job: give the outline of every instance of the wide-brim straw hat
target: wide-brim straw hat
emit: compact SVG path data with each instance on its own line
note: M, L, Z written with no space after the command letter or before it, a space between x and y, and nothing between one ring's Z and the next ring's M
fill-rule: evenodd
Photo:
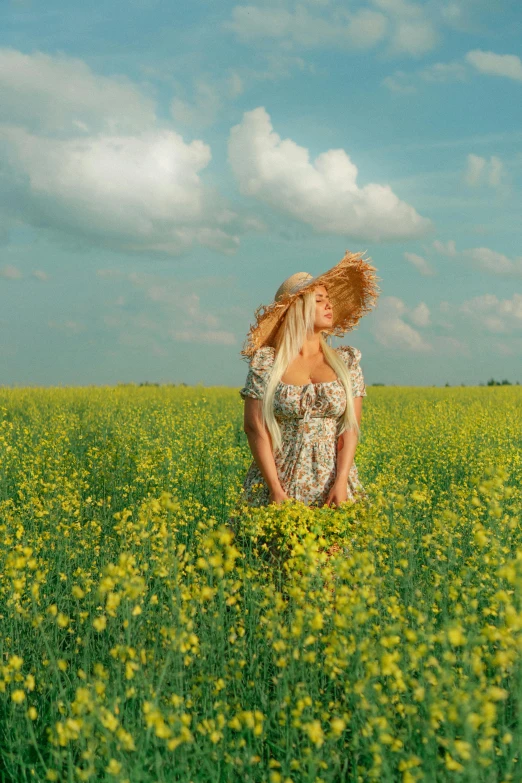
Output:
M332 325L322 331L330 335L341 336L346 332L353 329L362 316L370 312L375 305L380 292L377 282L376 269L363 256L366 251L354 253L347 251L338 264L326 272L315 277L305 272L298 272L286 279L278 289L273 302L268 305L260 305L255 311L255 322L250 327L244 344L240 353L245 357L251 357L257 349L263 346L275 346L275 339L287 310L296 298L304 292L323 284L327 289L333 313Z

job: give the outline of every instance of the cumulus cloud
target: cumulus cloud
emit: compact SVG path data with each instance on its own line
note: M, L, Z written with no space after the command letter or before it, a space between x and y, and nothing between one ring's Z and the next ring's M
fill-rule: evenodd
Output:
M343 149L333 149L321 154L311 163L308 150L289 139L282 140L274 131L269 116L263 106L244 113L242 121L231 129L228 145L229 160L242 195L252 196L309 225L317 232L339 234L362 240L381 242L422 236L432 229L431 221L420 216L413 207L400 200L388 185L370 184L360 187L357 183L358 169Z
M201 304L201 291L208 289L214 290L228 282L225 277L209 276L188 282L169 276L140 272L127 272L121 269L97 269L97 276L109 282L130 283L138 297L138 303L153 304L156 317L152 318L145 312L135 313L133 309L125 309L126 298L119 304L123 309L116 314L112 311L104 316L104 322L106 326L130 337L132 344L144 347L152 340L155 346L160 344L155 341L193 342L231 345L237 342L235 334L225 328L219 315ZM145 330L149 333L149 338L140 337Z
M130 251L154 251L170 254L177 254L187 250L195 242L226 252L233 252L239 244L239 237L228 234L225 227L236 215L220 206L220 199L203 185L199 172L209 164L211 155L209 146L199 140L186 144L180 135L171 130L153 130L130 136L98 135L94 137L66 139L38 136L22 129L4 126L0 130L0 138L9 146L9 165L23 175L30 187L20 185L19 200L25 201L26 213L32 217L33 224L94 239L108 247Z
M349 10L340 2L307 3L316 7L310 10L304 2L290 3L283 0L276 4L238 5L234 7L231 18L224 23L224 28L231 31L243 42L270 41L282 47L323 48L340 48L348 52L368 49L382 42L388 42L387 54L391 56L405 55L419 56L433 49L439 43L439 35L434 21L425 6L400 0L373 0L374 9L367 7Z
M504 167L502 161L496 156L490 156L489 165L485 158L474 154L468 154L466 170L464 176L465 182L472 187L476 187L480 185L485 181L491 186L497 188L501 186L504 172Z
M396 30L392 38L392 51L398 54L404 53L416 56L424 54L434 48L438 42L438 36L434 27L429 20L405 20L398 22Z
M128 133L146 129L157 121L153 99L126 78L118 76L107 77L94 73L85 62L80 59L61 54L51 55L40 52L25 54L13 48L0 48L0 103L4 117L9 117L11 123L47 132L52 131L90 133L103 129L114 132Z
M522 276L522 256L517 257L514 261L503 254L485 247L478 247L465 250L461 252L461 255L472 262L478 267L486 271L492 272L499 275L516 276Z
M0 51L0 101L4 116L10 116L10 123L0 123L0 166L3 170L0 186L0 199L4 212L0 217L0 225L27 223L47 233L66 247L79 248L95 244L117 251L179 256L199 244L227 254L236 253L242 233L265 228L260 222L232 211L219 192L205 183L204 172L211 159L210 146L198 138L187 143L177 131L158 125L153 103L138 87L123 79L96 75L80 60L63 55L23 54L12 49Z
M423 301L410 311L409 316L410 320L418 327L424 327L430 325L430 311L428 306Z
M428 15L425 7L417 3L412 3L405 0L373 0L373 4L388 15L391 25L390 44L389 53L394 54L405 54L413 56L418 56L432 50L439 42L439 34L433 21Z
M431 352L433 348L418 331L405 321L404 317L408 315L419 320L429 320L429 311L426 305L416 308L410 311L400 298L392 296L380 296L379 305L374 312L373 325L373 333L377 341L382 345L393 348L403 349L413 352Z
M417 254L413 253L405 252L403 257L419 271L421 275L426 276L431 276L435 275L435 271L426 260L425 258Z
M471 248L460 251L456 249L455 242L452 240L445 244L435 239L433 245L434 249L441 254L459 260L463 260L469 262L477 268L501 276L511 276L515 277L522 276L522 255L512 259L505 255L489 248L483 247Z
M176 97L171 101L171 114L174 120L185 125L196 125L202 127L210 126L214 121L218 113L222 106L222 101L214 85L199 80L196 85L196 94L195 98L192 102Z
M419 75L424 81L435 83L443 83L455 81L467 81L467 69L461 62L455 61L450 63L437 62L423 68L419 71Z
M471 186L477 186L483 173L486 162L484 158L470 153L467 157L467 169L465 175L466 183Z
M410 94L415 93L418 91L416 86L412 83L410 75L401 70L397 70L393 75L386 76L382 81L382 84L387 87L390 91L401 94Z
M499 54L489 51L473 50L468 52L465 56L466 61L476 69L482 73L510 78L518 81L522 81L522 61L517 55L505 54Z
M439 240L434 240L433 245L434 249L442 255L445 255L451 257L455 257L457 254L455 243L453 240L450 240L446 243L444 243Z
M392 91L398 93L417 93L418 85L420 79L426 83L467 82L471 74L477 73L500 76L522 82L522 60L516 55L501 55L491 52L484 52L480 50L473 50L466 53L462 60L456 60L445 63L437 62L416 70L409 72L398 70L382 79L382 84Z
M193 90L193 95L189 98L176 95L172 100L170 106L170 112L174 121L185 126L204 128L211 126L215 121L227 102L241 94L244 90L244 80L237 71L232 71L228 77L219 79L215 77L206 79L200 78L196 79ZM185 92L183 86L179 85L179 92Z
M481 325L488 331L495 333L503 333L510 332L516 329L522 329L522 294L514 293L511 299L499 299L495 294L485 294L466 301L460 307L460 311L472 318L475 325Z
M235 7L232 12L232 19L224 24L225 29L233 31L239 39L245 42L261 39L272 39L290 41L303 47L312 48L330 46L346 49L367 49L375 45L385 34L387 23L386 17L381 13L368 9L360 9L352 13L342 9L328 9L328 14L311 13L303 4L298 4L291 10L279 7L249 5Z

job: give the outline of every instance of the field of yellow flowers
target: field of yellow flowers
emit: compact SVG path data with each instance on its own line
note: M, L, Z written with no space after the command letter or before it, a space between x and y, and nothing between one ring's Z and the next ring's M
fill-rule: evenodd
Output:
M369 498L364 502L314 510L296 502L244 512L236 535L227 524L251 457L242 425L243 404L235 388L121 387L0 389L0 781L107 781L123 783L254 783L468 781L522 781L522 394L518 387L424 389L369 387L356 461Z

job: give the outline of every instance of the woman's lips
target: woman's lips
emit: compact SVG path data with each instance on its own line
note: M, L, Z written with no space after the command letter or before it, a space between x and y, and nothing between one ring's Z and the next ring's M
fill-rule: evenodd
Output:
M332 318L332 313L327 313L326 316L328 318Z

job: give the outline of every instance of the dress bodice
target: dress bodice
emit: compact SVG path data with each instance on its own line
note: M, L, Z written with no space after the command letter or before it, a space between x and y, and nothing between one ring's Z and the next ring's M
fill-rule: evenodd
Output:
M287 384L279 382L275 392L274 401L274 414L279 421L284 421L290 419L331 418L338 419L344 411L346 404L346 396L344 387L340 380L336 378L333 382L311 383L302 386Z
M338 378L333 381L295 385L278 382L274 393L273 410L281 432L282 445L274 454L276 467L281 484L290 496L312 505L322 505L336 477L338 426L346 407L346 390L343 382ZM265 345L252 355L245 385L239 392L243 399L247 397L263 399L275 359L275 349ZM359 362L362 352L351 346L340 346L335 349L346 365L353 396L367 396L363 376ZM264 505L269 501L269 490L258 467L253 460L244 481L245 496L249 503ZM361 488L355 463L353 462L347 482L348 497L354 498Z
M308 411L308 416L339 416L343 413L346 403L346 396L343 384L338 377L335 381L293 385L279 381L274 398L274 412L277 417L285 418L304 417ZM259 399L263 399L275 358L275 347L263 346L256 351L251 359L245 385L238 393L244 398L248 396ZM361 353L359 349L345 345L335 349L346 365L348 369L353 397L367 395L360 363Z

